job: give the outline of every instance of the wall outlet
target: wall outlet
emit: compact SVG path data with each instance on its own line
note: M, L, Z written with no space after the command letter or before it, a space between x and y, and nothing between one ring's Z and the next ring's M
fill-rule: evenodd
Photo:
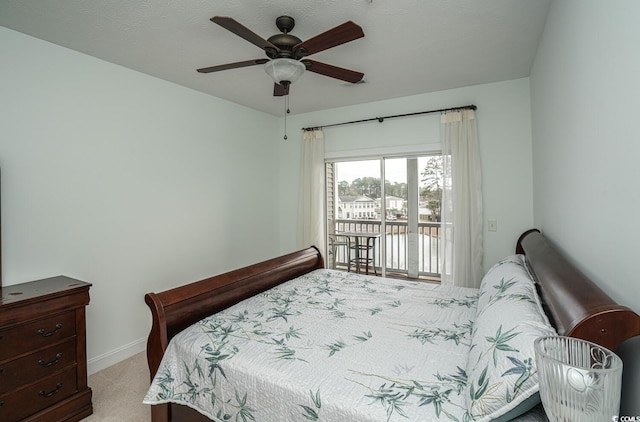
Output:
M494 232L497 231L497 220L495 219L489 219L488 222L488 231Z

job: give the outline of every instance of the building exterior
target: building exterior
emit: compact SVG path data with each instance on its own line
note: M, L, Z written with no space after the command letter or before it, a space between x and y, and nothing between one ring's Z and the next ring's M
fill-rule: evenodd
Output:
M379 219L379 214L376 209L376 201L366 196L342 196L338 198L338 219Z
M366 196L338 196L337 219L380 219L381 211L381 199L372 199ZM398 214L406 214L406 201L402 198L387 195L385 203L388 216L392 214L394 218Z
M406 217L406 201L402 198L394 196L386 196L385 203L385 207L387 215L387 220L394 219L398 217Z

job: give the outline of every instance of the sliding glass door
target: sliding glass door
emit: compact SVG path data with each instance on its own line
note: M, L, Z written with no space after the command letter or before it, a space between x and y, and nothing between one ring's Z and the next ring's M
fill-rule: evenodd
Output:
M433 171L434 163L439 160L439 156L418 156L414 157L386 157L366 160L333 162L327 163L327 243L329 247L327 253L328 265L334 268L355 271L356 267L348 265L365 249L356 250L353 244L356 239L371 241L373 248L367 252L373 255L372 262L377 272L385 276L415 279L439 280L438 250L439 246L439 182L433 180L439 176L438 171Z

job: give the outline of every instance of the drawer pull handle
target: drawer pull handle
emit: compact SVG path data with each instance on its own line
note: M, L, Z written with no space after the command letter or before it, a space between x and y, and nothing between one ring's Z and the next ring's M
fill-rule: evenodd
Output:
M55 325L55 329L53 331L47 332L42 328L37 331L37 333L41 335L43 337L48 337L54 334L59 330L62 328L62 324L59 323Z
M56 388L56 389L48 393L43 390L40 390L38 394L43 397L50 397L58 393L62 387L64 385L61 383L57 383Z
M50 367L58 363L61 358L62 358L63 354L61 353L57 353L55 357L55 360L48 362L46 362L42 359L38 360L38 364L41 366L46 367Z

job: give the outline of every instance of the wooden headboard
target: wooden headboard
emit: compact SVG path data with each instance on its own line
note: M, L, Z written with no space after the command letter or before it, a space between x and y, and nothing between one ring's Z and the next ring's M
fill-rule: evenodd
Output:
M527 266L538 283L539 292L546 310L560 335L575 337L594 342L612 350L625 340L640 334L640 316L627 307L619 305L555 249L548 242L538 230L534 229L522 234L517 243L516 252L525 254Z

